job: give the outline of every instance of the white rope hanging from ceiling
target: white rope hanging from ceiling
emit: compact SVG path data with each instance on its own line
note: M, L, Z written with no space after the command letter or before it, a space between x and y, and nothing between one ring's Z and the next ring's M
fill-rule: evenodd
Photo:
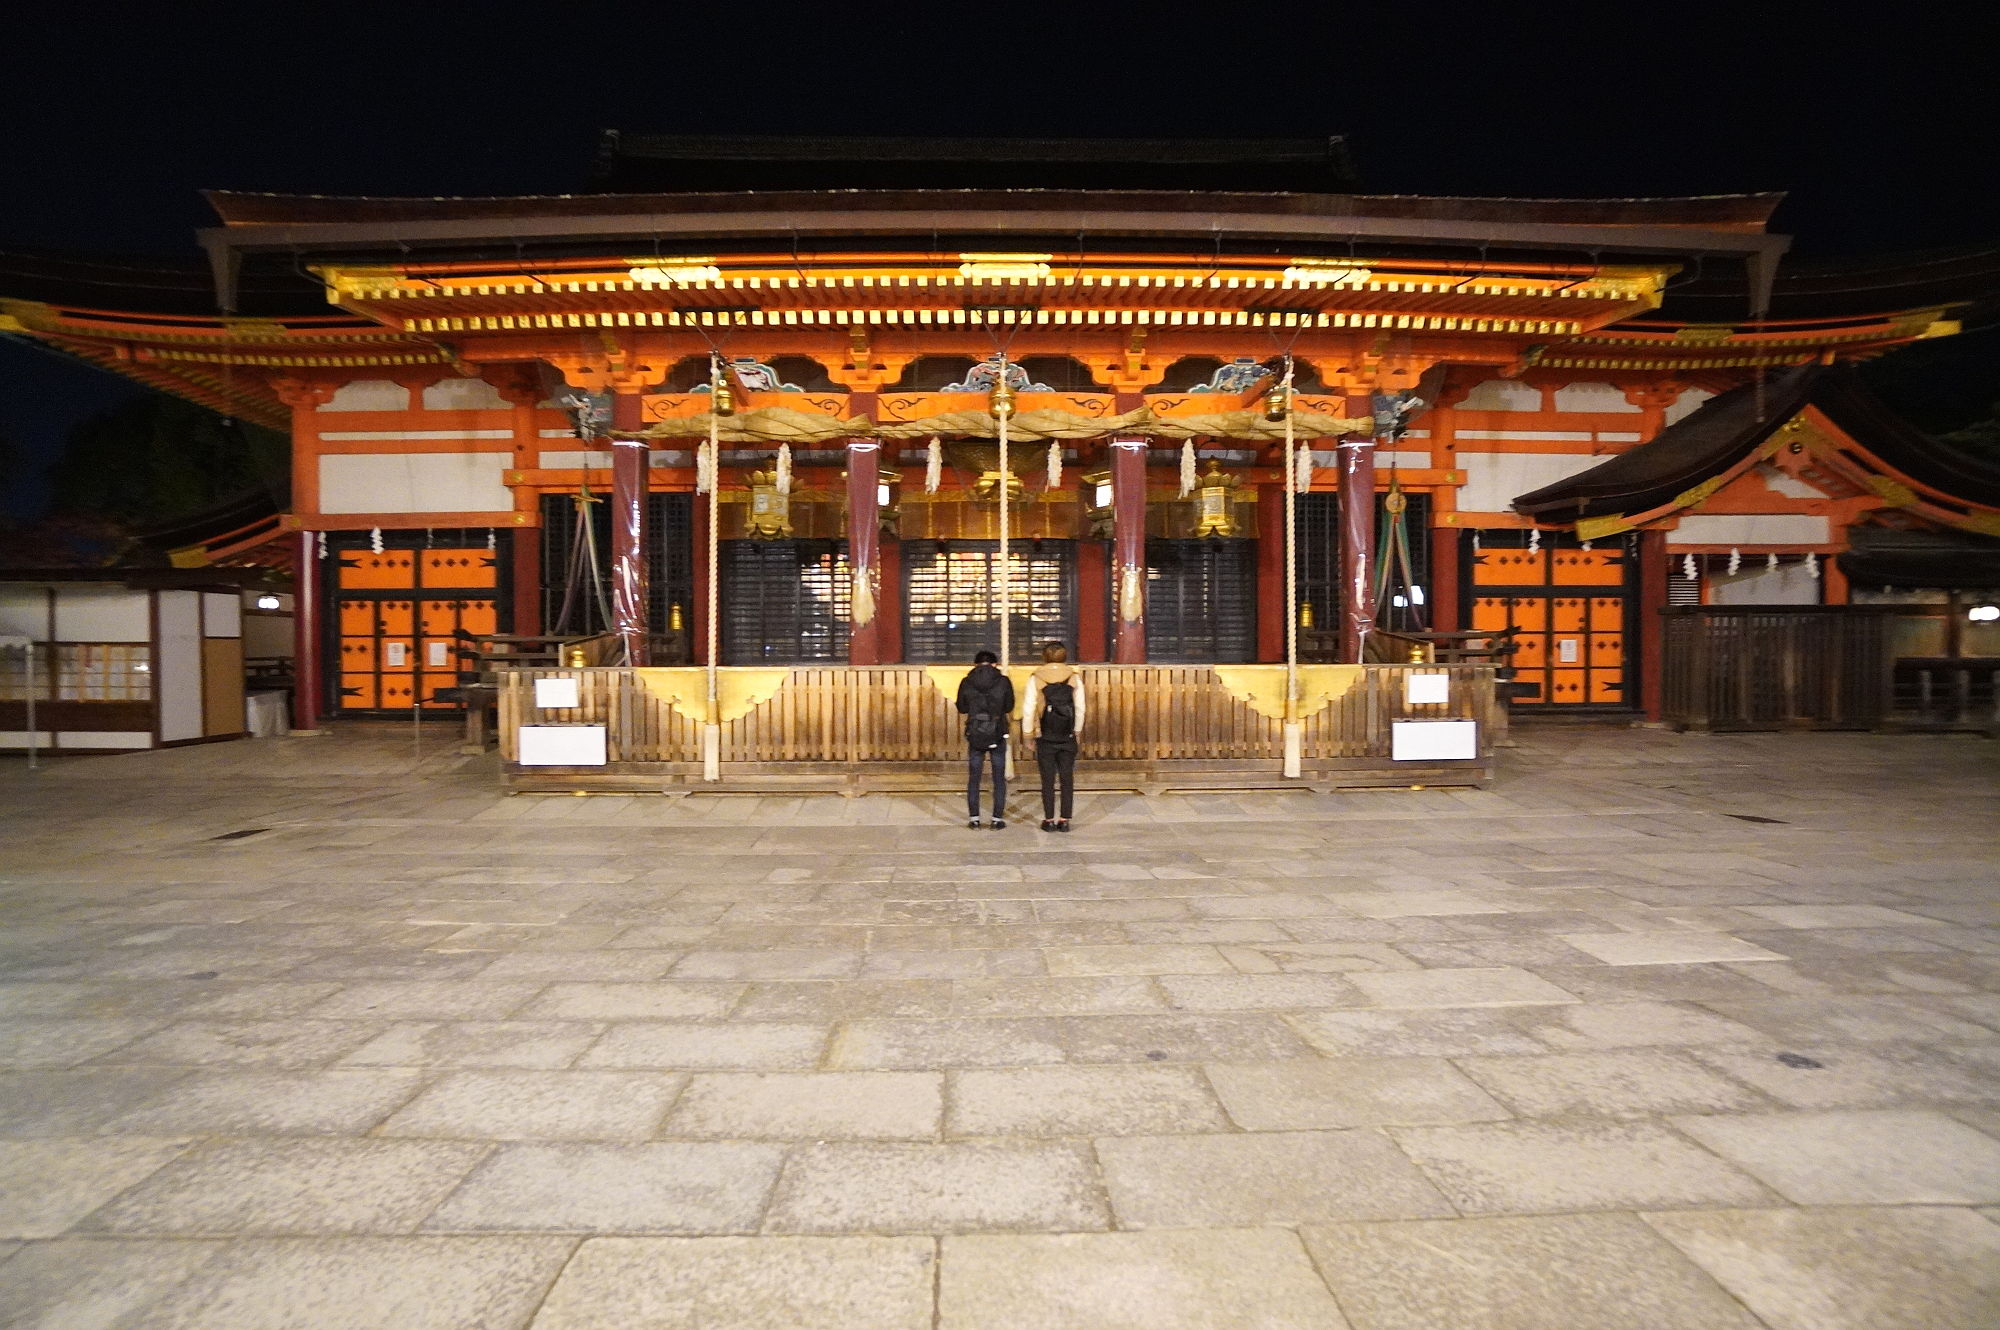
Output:
M1048 444L1046 465L1047 475L1047 487L1051 492L1060 489L1062 481L1063 455L1060 443L1052 441Z
M781 443L778 451L775 470L775 487L780 495L790 495L792 487L792 468L793 462L791 444Z
M1302 494L1311 492L1315 469L1315 459L1312 449L1308 446L1297 449L1297 456L1295 482L1295 491Z

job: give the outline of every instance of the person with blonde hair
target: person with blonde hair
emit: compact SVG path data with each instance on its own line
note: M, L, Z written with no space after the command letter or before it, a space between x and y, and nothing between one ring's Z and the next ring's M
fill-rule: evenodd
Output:
M1044 818L1040 826L1043 831L1068 833L1073 812L1075 763L1086 714L1085 690L1078 670L1068 662L1068 652L1063 644L1051 642L1042 647L1043 664L1030 675L1023 715L1023 734L1033 745L1040 776Z

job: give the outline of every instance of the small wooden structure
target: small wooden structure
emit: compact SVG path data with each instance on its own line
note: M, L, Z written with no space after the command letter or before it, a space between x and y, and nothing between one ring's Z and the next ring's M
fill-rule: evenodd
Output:
M959 782L964 758L963 726L952 701L963 667L878 666L733 668L720 670L718 760L721 783L765 782L847 788L874 779ZM706 702L701 668L508 669L498 672L501 754L508 784L514 789L659 789L702 779ZM1131 787L1170 784L1233 786L1276 784L1283 768L1285 670L1278 666L1147 665L1086 667L1089 713L1080 751L1086 782L1111 776ZM1339 786L1486 785L1493 775L1494 668L1486 665L1349 665L1301 667L1302 773L1307 783ZM602 743L602 763L539 764L530 749L551 730Z

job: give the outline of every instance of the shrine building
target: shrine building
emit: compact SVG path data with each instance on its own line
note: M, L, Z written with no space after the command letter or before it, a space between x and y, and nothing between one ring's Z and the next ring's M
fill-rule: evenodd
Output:
M1359 193L1338 140L1134 141L699 139L607 134L592 194L503 198L378 198L209 193L219 224L201 234L209 266L13 255L0 264L0 329L292 438L291 501L177 548L176 564L283 563L296 575L300 722L431 708L456 681L455 634L608 635L628 666L959 666L1005 639L1011 661L1054 639L1085 662L1216 665L1404 660L1397 634L1515 630L1518 708L1659 714L1661 608L1671 603L1844 604L1853 593L1844 558L1881 530L2000 537L2000 478L1900 427L1857 383L1853 364L1918 339L1952 335L1965 305L1992 294L1995 273L1958 255L1834 265L1793 262L1768 224L1779 195L1564 200L1387 196Z

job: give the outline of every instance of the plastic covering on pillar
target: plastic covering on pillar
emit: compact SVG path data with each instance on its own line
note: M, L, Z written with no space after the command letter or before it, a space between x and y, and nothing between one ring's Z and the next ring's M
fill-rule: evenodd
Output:
M648 446L642 441L617 440L612 445L611 554L613 632L620 638L626 664L648 665L648 572L644 555L644 520L649 461Z
M1146 554L1145 549L1147 445L1145 439L1113 439L1111 448L1114 524L1113 575L1114 580L1113 659L1116 664L1138 664L1146 662L1145 608Z
M1337 449L1339 464L1339 517L1341 536L1342 605L1341 658L1344 663L1362 663L1368 637L1374 629L1375 616L1373 563L1375 542L1374 439L1345 438Z
M860 665L879 664L876 622L878 606L880 509L878 501L880 442L859 440L847 446L847 518L848 562L853 582L850 615L850 663Z

